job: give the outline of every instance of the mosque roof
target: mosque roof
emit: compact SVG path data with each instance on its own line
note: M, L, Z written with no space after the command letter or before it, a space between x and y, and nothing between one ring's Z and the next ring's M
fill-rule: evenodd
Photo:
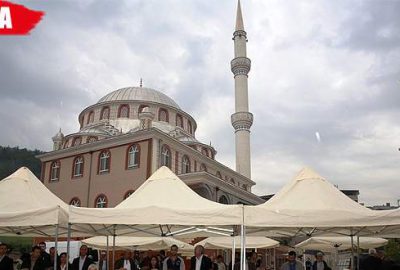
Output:
M166 105L180 109L179 105L172 99L166 95L156 90L150 88L142 87L125 87L127 88L122 88L114 91L106 95L100 99L97 103L109 102L114 101L146 101L158 103Z

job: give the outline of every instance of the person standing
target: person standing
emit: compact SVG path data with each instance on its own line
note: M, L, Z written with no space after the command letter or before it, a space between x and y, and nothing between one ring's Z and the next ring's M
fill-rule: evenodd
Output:
M316 255L316 260L313 265L312 270L331 270L331 269L327 264L325 260L323 260L323 254L322 252L318 252Z
M92 259L88 257L88 248L86 245L82 245L80 248L80 253L79 257L75 258L73 261L72 266L72 270L88 270L89 265L93 264L93 260Z
M59 258L58 254L56 255L56 252L55 247L51 247L49 250L49 265L47 267L48 270L50 270L54 269L54 260L56 256L57 261L57 268L59 264Z
M166 257L165 254L165 250L160 250L158 257L159 267L160 270L162 270L163 266L163 263Z
M130 250L125 250L124 255L121 259L117 260L115 263L114 269L118 270L135 270L137 269L136 265L134 261L131 257L132 257L132 254Z
M249 270L256 270L257 266L256 267L257 259L257 253L255 252L251 252L251 253L248 263L247 261L248 269Z
M305 263L305 270L312 270L311 267L312 269L312 264L311 259L312 258L308 257Z
M107 255L106 251L102 251L100 252L99 265L99 270L107 270Z
M6 244L2 243L0 243L0 270L13 270L13 260L7 256L7 252L8 248Z
M299 261L296 260L296 252L294 251L290 251L288 254L288 261L283 264L280 269L281 270L304 270L303 264Z
M194 255L191 259L191 265L190 270L209 270L213 269L213 265L211 259L204 255L204 247L201 245L197 245L195 248L194 253L195 257Z
M46 267L43 260L41 256L42 249L38 246L34 246L32 249L32 252L30 256L26 258L23 262L21 266L21 270L23 269L32 270L45 270Z
M218 270L228 270L226 269L227 267L223 259L223 256L222 255L218 255L217 258L217 260Z
M174 245L171 246L170 251L170 256L165 259L163 263L163 270L185 270L185 266L184 262L182 258L178 256L178 246L174 244Z
M150 260L149 269L150 270L160 270L159 266L160 266L158 259L158 257L156 256L152 256Z
M51 263L50 254L46 252L46 244L45 242L41 242L37 245L41 248L41 253L40 257L43 262L43 265L47 268L51 266Z
M360 262L360 270L373 270L380 269L381 265L381 260L378 256L376 249L372 248L370 249L369 250L369 254L367 258Z
M68 253L64 252L60 254L59 259L59 264L57 265L57 269L60 270L65 270L67 269L67 265L68 265L68 269L71 269L72 265L68 262L67 255L67 254Z

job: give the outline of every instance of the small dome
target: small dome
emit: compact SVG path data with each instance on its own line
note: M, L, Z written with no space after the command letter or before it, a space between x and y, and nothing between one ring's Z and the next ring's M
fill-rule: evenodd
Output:
M62 140L64 137L64 135L61 131L61 127L58 132L55 136L52 137L53 141L58 140Z
M166 105L180 109L179 105L172 99L166 95L156 90L150 88L140 87L127 87L123 88L113 91L102 98L96 103L100 103L114 101L144 101L153 102Z

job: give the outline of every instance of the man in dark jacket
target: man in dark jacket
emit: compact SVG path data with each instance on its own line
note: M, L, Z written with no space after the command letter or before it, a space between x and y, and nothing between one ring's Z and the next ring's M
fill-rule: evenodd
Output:
M316 260L313 265L312 269L315 270L331 270L331 269L323 259L323 254L322 252L318 252L316 255Z
M32 251L31 256L27 257L23 262L21 266L21 270L25 269L32 270L30 269L37 270L45 270L46 266L41 256L41 248L38 246L34 246L32 249Z
M194 252L195 254L196 255L191 258L191 265L190 270L211 270L213 267L211 259L204 255L204 247L200 245L197 245Z
M381 265L381 259L379 258L377 253L375 249L374 248L370 248L372 249L369 249L369 253L368 257L360 262L360 270L373 270L380 269Z
M37 245L41 248L41 259L43 263L43 264L47 269L47 267L51 267L51 261L50 254L46 252L46 244L45 242L41 242Z
M137 269L136 265L134 261L131 257L132 257L131 251L127 250L126 250L123 257L115 262L115 265L114 269L117 270L135 270Z
M88 270L89 265L93 263L93 261L92 259L88 257L88 248L86 245L82 245L80 248L80 256L74 259L72 265L72 270Z
M7 251L8 248L6 244L2 243L0 243L0 270L13 270L13 260L6 255Z

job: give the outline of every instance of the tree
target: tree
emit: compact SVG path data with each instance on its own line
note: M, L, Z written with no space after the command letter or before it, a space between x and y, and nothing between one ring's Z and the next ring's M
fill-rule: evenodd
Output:
M396 261L400 261L400 243L398 239L390 239L385 247L385 252L386 256Z
M24 166L28 168L39 178L41 170L41 164L40 160L35 157L38 155L44 153L44 152L37 150L29 150L25 148L21 149L17 147L6 147L0 146L0 180L8 176L14 172L21 167Z

